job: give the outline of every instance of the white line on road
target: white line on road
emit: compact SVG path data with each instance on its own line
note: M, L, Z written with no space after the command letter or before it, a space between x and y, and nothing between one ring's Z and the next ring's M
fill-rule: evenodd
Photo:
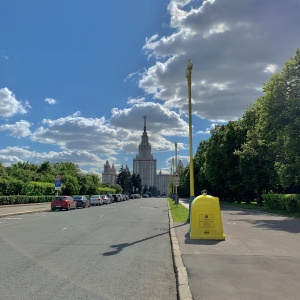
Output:
M68 228L66 227L61 230L66 230Z

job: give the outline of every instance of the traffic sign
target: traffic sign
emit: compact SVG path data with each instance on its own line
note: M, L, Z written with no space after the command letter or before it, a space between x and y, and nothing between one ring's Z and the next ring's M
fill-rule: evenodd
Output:
M59 174L55 176L55 181L61 181L61 174L60 176Z
M174 182L174 184L177 188L179 185L180 181L180 177L178 172L174 172L173 178Z
M61 181L55 181L55 190L61 190Z

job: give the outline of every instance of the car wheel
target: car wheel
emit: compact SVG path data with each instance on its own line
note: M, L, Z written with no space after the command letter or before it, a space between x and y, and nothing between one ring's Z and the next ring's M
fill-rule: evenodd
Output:
M55 208L51 208L51 211L56 211L56 209Z

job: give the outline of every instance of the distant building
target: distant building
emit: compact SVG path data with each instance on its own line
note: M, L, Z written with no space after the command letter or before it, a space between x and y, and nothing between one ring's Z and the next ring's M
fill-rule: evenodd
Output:
M156 166L157 160L153 158L151 151L151 145L148 140L148 137L146 127L146 116L144 116L144 129L138 149L138 153L133 160L133 173L137 175L138 174L140 175L142 186L147 186L148 188L151 186L155 186L161 195L167 195L169 191L169 187L173 184L173 174L162 174L161 170L157 175L156 172ZM180 159L177 168L177 172L180 174L183 169L183 165Z
M111 167L108 161L106 161L106 164L104 166L104 171L102 173L102 181L103 183L116 184L117 176L116 170L113 163Z
M157 176L157 186L156 186L161 196L162 195L168 195L168 192L169 186L172 181L171 175L169 174L162 174L162 172L160 171Z
M141 142L139 145L138 149L138 153L134 159L133 160L133 173L138 174L140 175L141 181L143 186L147 186L148 187L153 186L157 186L156 169L156 159L154 159L152 154L151 151L151 145L148 140L148 137L146 129L146 116L144 116L144 129L143 134L141 137Z
M177 172L180 174L182 171L184 167L182 162L180 161L182 160L179 160L177 168Z

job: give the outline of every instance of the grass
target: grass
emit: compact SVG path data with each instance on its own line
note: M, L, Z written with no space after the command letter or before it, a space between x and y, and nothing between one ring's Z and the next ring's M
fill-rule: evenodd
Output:
M168 198L168 201L170 209L172 216L173 222L185 222L188 220L188 216L189 210L181 204L176 205L174 201L170 198Z

